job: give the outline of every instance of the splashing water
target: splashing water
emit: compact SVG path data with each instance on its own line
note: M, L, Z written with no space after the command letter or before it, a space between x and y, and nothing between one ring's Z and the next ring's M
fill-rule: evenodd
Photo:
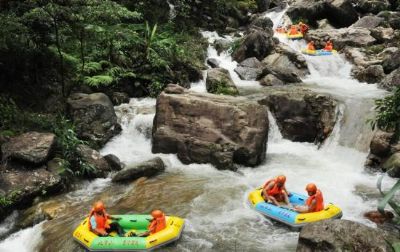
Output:
M307 183L314 182L320 187L327 202L338 204L343 210L344 218L371 225L369 221L362 217L363 212L376 208L377 196L360 197L363 193L358 186L373 190L378 176L366 173L363 168L369 141L372 133L364 121L371 113L372 99L383 94L373 85L362 84L350 78L351 65L340 56L330 57L306 57L311 74L305 78L306 85L315 90L333 95L339 101L338 114L338 121L331 135L320 149L312 143L298 143L283 139L274 118L269 113L270 125L267 159L264 163L256 168L241 167L238 172L220 171L208 164L182 164L175 155L157 154L151 153L151 135L152 123L155 113L155 99L131 99L130 103L116 107L117 114L123 129L122 133L106 145L101 152L104 155L109 153L116 154L124 163L135 163L158 156L162 157L167 166L167 172L161 176L129 185L116 185L109 183L109 179L99 180L87 185L90 190L113 202L113 210L123 212L146 212L159 207L168 213L184 217L186 221L186 227L181 239L176 246L163 248L162 251L295 251L298 234L275 222L270 221L254 211L247 204L247 196L250 191L264 183L266 179L281 174L287 175L287 186L289 190L304 193L304 188ZM70 234L63 231L64 225L75 226L77 221L71 221L71 214L67 210L66 215L52 221L62 224L49 227L40 225L18 232L0 243L0 251L35 251L40 239L43 239L43 248L57 248L57 251L77 251L81 247L71 242ZM243 82L237 79L233 70L237 63L233 62L230 55L224 52L219 55L210 44L208 55L221 61L221 66L229 70L236 84L240 86ZM76 204L89 198L82 198L82 190L67 194L68 201ZM281 37L281 41L297 51L305 45L304 41L288 41ZM211 44L220 37L215 33L203 32ZM55 246L52 235L58 232L65 232L64 236L58 239ZM198 83L192 90L204 92L204 81ZM282 18L284 13L275 13L274 24ZM47 237L40 237L42 228L46 231ZM26 240L29 248L21 243ZM385 180L389 185L394 180Z

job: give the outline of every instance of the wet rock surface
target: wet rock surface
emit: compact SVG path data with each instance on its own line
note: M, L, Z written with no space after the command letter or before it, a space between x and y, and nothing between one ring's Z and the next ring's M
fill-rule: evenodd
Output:
M316 47L322 47L329 38L333 43L336 49L341 49L346 46L363 47L369 46L375 43L376 39L371 35L371 31L367 29L363 28L353 28L345 28L329 30L312 30L307 33L306 39L310 41L315 41Z
M10 139L10 140L2 145L1 144L2 160L12 160L27 163L33 165L33 166L42 164L46 162L49 157L50 157L55 146L56 138L54 134L48 133L28 132Z
M76 131L79 137L90 142L97 147L101 147L110 139L121 132L121 127L118 123L112 102L110 100L105 94L101 93L86 94L80 93L75 93L70 96L67 102L69 114L76 126Z
M115 182L126 182L131 181L137 179L141 177L151 177L156 175L164 171L165 171L165 165L161 158L157 157L155 158L138 164L128 165L122 170L118 172L113 176L112 181Z
M290 87L279 89L274 88L268 89L265 93L266 97L261 99L260 103L267 105L275 118L283 137L293 141L321 143L327 138L332 131L337 119L336 110L337 102L329 96L316 93L306 89Z
M354 222L347 220L327 220L325 221L317 222L305 226L300 232L299 241L296 252L321 251L391 251L390 245L387 242L387 240L395 240L395 238L379 230Z
M241 62L248 58L254 57L261 61L272 51L275 45L273 38L273 32L271 28L267 31L263 31L259 30L253 31L244 37L243 41L237 50L233 54L232 56L236 61Z
M213 93L219 94L220 93L226 94L230 94L234 95L239 93L232 79L228 70L221 68L215 68L207 70L206 88L208 92Z
M153 153L177 153L179 159L185 164L194 163L211 163L219 169L234 169L234 163L250 166L258 165L265 159L266 143L268 132L268 115L265 107L245 98L237 98L226 96L220 96L208 94L201 94L187 91L182 94L172 94L162 93L157 100L157 112L154 120L152 146Z

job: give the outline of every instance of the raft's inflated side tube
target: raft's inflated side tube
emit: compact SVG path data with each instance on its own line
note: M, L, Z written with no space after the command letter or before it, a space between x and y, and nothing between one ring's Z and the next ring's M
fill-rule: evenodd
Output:
M294 34L296 35L291 35L288 33L286 34L288 39L297 40L297 39L301 39L303 38L303 34L302 33Z
M308 213L299 213L293 210L271 204L265 202L261 195L262 189L256 189L249 194L248 199L251 206L257 211L266 216L270 218L288 225L295 228L300 228L309 223L329 219L334 219L342 217L342 212L340 208L330 203L323 210L318 212ZM290 193L289 199L292 205L304 205L305 201L308 200L306 196L295 193Z
M325 56L337 54L337 51L335 50L330 51L320 50L313 50L303 49L302 52L304 54L312 56Z
M83 220L73 233L73 237L87 249L90 251L148 251L175 241L179 239L184 227L184 220L180 218L172 216L167 216L166 221L167 225L166 228L154 234L144 237L124 237L112 236L102 237L98 236L89 230L88 219ZM117 221L126 232L134 230L139 234L146 231L149 223L152 218L150 215L112 215L121 219Z

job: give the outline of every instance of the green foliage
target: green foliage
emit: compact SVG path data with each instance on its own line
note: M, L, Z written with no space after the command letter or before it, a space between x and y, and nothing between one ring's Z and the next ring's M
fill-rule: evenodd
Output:
M375 100L375 108L376 114L375 118L368 120L373 130L377 127L384 130L389 131L394 131L397 137L399 135L400 129L400 87L397 87L393 93L381 99Z
M381 188L382 182L384 175L383 175L378 179L377 186L377 187L383 198L379 203L378 206L378 211L382 213L382 214L386 213L384 211L385 207L389 204L392 209L394 210L398 218L400 215L400 205L392 199L394 197L396 192L400 190L400 178L396 183L388 192L384 193ZM400 224L400 221L397 217L397 222L398 220Z
M56 134L58 143L61 150L61 154L64 161L62 165L67 173L78 176L82 176L89 175L96 169L81 158L78 152L78 146L82 144L86 144L86 142L79 139L77 135L73 124L68 120L62 116L59 116L53 123L54 134Z
M381 52L385 49L385 45L381 44L377 45L373 45L366 48L367 52L370 54L377 54Z
M243 40L242 38L238 38L240 39L236 39L232 41L230 47L229 52L232 53L236 51L240 46L242 44Z
M228 95L235 96L239 94L237 89L233 87L228 86L225 82L222 81L218 83L210 90L211 93L218 94Z
M86 85L94 87L103 86L108 86L112 84L114 80L111 76L105 75L98 75L90 77L85 77L84 82Z
M14 203L18 198L21 193L22 192L18 190L14 190L5 195L0 196L0 208L6 208L14 204Z

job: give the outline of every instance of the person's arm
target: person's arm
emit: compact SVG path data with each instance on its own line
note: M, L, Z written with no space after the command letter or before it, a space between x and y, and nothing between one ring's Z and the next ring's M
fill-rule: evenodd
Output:
M93 215L90 219L91 227L91 231L96 234L99 235L103 236L107 236L109 234L106 231L97 229L97 224L94 216Z
M314 209L316 204L316 199L314 199L311 203L311 205L309 206L305 205L301 206L295 206L295 210L298 212L303 213L309 213L310 211L310 209Z

